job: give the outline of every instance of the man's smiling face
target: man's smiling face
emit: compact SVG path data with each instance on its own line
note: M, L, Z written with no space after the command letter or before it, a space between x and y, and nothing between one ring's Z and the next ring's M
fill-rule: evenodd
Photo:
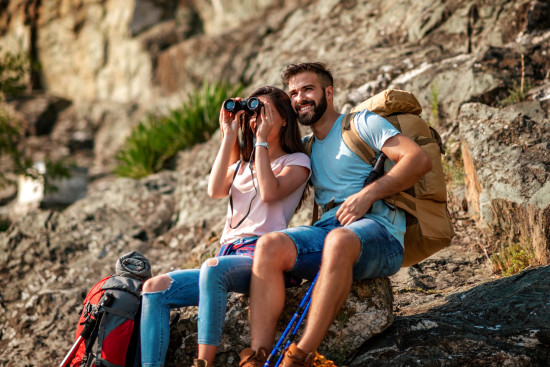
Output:
M295 75L289 79L288 88L289 86L289 95L291 99L292 106L296 112L300 123L307 126L314 124L323 116L327 108L327 101L325 91L322 87L317 75L312 72L304 72Z

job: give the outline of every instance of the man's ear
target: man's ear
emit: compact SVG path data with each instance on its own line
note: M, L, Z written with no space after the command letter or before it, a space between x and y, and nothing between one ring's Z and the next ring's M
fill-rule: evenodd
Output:
M325 88L325 93L327 100L333 100L334 90L332 86L329 86Z

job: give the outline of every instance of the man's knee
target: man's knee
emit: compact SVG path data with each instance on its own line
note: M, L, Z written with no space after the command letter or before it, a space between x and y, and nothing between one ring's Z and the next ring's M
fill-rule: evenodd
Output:
M169 288L170 284L171 284L172 280L167 274L162 274L149 279L144 283L144 284L142 289L143 293L147 293L163 291Z
M270 265L283 268L288 271L291 268L295 261L297 253L295 245L288 235L278 232L274 232L262 236L257 240L254 258L254 264Z
M338 228L331 231L326 238L323 253L323 257L328 257L331 259L354 263L360 255L361 249L361 243L358 236L351 230L344 228Z

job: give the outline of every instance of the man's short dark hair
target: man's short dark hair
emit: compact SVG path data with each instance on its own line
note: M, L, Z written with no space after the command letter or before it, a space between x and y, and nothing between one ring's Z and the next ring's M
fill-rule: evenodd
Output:
M331 71L324 64L320 62L313 62L311 63L307 63L291 64L286 67L281 74L281 78L284 85L288 88L289 79L299 73L306 72L311 72L316 73L323 89L329 87L333 87L333 79Z

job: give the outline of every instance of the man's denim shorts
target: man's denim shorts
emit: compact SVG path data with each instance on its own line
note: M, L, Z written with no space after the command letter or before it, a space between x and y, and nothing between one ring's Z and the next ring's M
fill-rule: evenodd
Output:
M354 265L353 272L354 279L363 279L389 276L394 274L400 269L403 259L404 247L394 236L389 233L383 225L369 218L363 218L344 227L353 231L360 239L362 246L360 256ZM313 279L318 271L320 266L325 238L331 230L342 227L335 216L317 222L312 226L291 227L281 231L289 236L296 246L298 255L293 267L288 273L293 276L306 279Z

